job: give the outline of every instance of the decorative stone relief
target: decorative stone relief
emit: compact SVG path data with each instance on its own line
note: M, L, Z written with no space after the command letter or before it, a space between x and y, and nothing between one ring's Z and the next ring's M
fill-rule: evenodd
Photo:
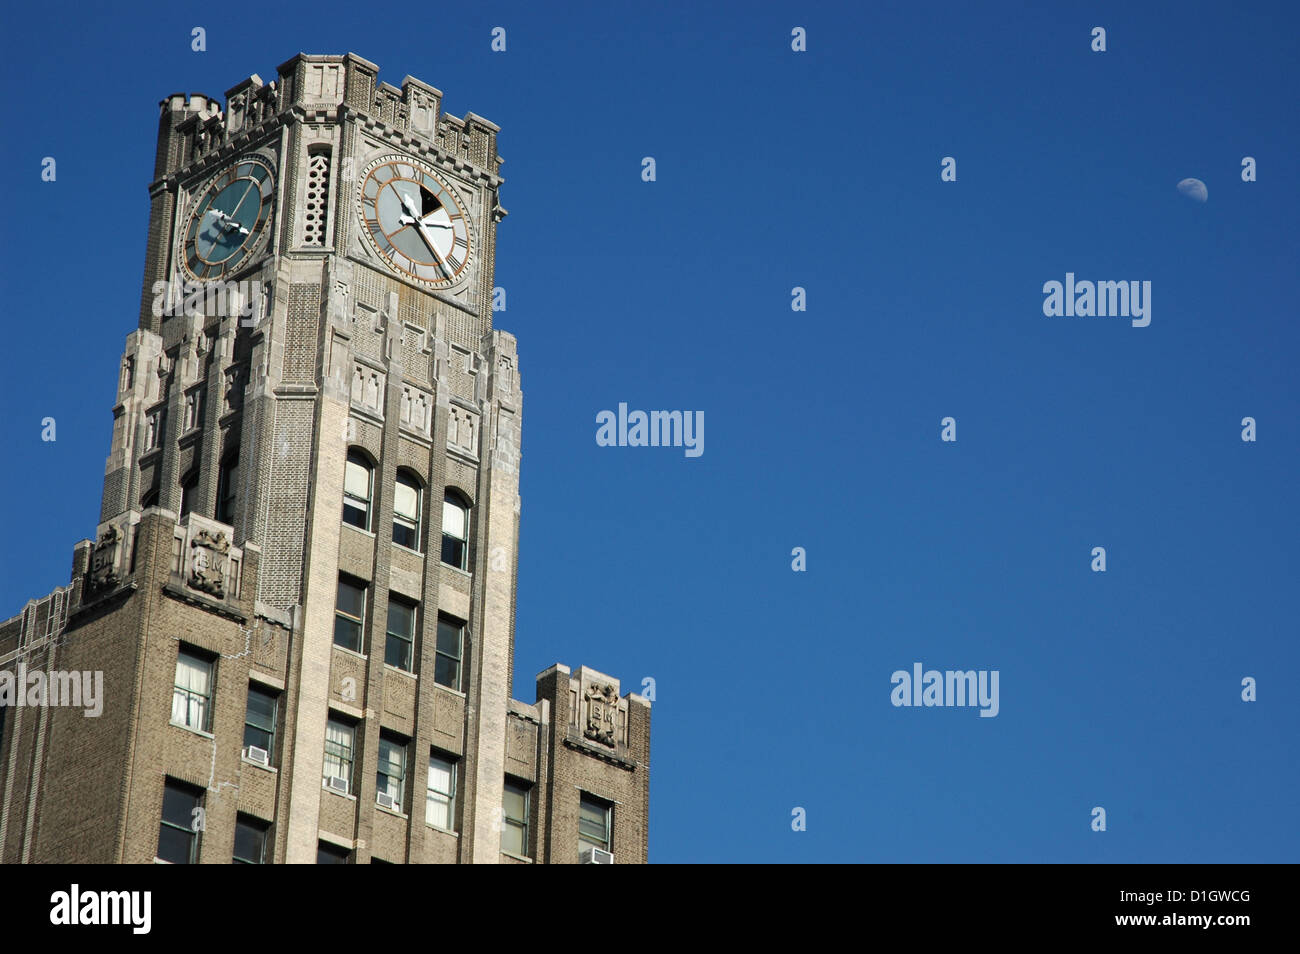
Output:
M449 448L454 448L472 456L477 456L478 451L479 427L479 416L471 411L453 404L449 409L447 442Z
M203 528L192 536L190 543L189 573L186 582L192 588L221 599L225 598L226 576L230 546L224 531L213 533Z
M431 396L417 388L404 384L402 388L400 419L401 425L417 432L427 438L431 436L432 415L433 401Z
M617 714L619 700L617 691L613 685L590 684L586 689L584 695L587 711L584 730L584 737L608 746L614 746Z
M383 397L386 385L386 373L355 363L351 389L351 402L378 416L383 417Z
M119 561L122 532L114 525L110 525L100 535L91 555L90 568L90 589L97 590L112 587L120 583Z

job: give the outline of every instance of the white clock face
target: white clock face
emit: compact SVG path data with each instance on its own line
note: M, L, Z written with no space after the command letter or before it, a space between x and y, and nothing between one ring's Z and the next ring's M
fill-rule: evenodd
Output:
M470 223L463 204L454 191L429 167L408 157L389 156L374 161L367 168L358 188L358 209L368 241L379 255L394 269L424 284L440 288L449 287L467 275L473 249Z

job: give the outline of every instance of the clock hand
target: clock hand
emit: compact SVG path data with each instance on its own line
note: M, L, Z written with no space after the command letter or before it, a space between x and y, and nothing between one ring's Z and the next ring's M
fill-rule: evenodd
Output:
M433 254L438 265L446 271L445 264L441 255L435 245L425 223L419 218L412 199L394 186L400 200L414 220L422 239Z

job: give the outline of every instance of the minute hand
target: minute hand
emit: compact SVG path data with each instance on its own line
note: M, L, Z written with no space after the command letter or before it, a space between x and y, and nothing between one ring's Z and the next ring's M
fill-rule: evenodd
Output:
M409 214L414 220L418 231L426 245L433 254L439 266L446 270L445 262L436 247L426 225L420 218L412 200L405 194L398 192L399 198Z

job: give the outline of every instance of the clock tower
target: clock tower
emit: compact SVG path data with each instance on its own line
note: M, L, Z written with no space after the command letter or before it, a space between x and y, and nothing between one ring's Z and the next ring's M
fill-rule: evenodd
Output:
M254 74L217 100L196 94L169 96L161 105L139 321L122 358L97 538L78 547L63 609L61 665L106 670L106 714L93 724L58 710L43 721L45 770L27 795L45 805L21 860L150 861L190 851L194 860L229 862L251 839L267 861L640 862L647 852L649 702L596 670L557 665L539 675L536 703L511 700L519 533L522 394L515 338L493 326L495 234L504 216L496 125L474 114L446 115L440 90L408 76L399 88L377 80L377 65L351 55L293 57L268 84ZM90 749L113 753L126 781L78 815L65 804L95 771ZM166 829L168 812L201 801L207 825L185 848ZM88 811L114 820L113 839L89 833ZM0 832L0 860L10 860L4 832Z

